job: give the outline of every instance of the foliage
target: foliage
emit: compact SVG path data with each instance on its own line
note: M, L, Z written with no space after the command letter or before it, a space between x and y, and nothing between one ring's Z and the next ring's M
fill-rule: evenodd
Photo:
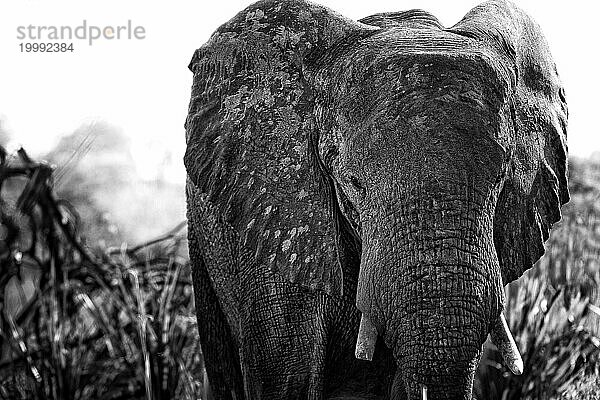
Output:
M185 246L184 223L166 236L134 248L123 247L95 254L84 248L78 236L78 217L68 202L56 199L52 189L52 168L46 164L33 162L22 149L16 157L10 157L0 148L0 182L2 193L0 200L0 293L9 295L1 298L0 345L3 350L0 366L0 398L21 399L169 399L174 398L197 399L203 391L201 354L199 346L188 262L181 255ZM25 287L24 276L33 280L33 292L6 289ZM8 301L11 296L22 300L11 306ZM26 270L35 270L36 274L25 274Z

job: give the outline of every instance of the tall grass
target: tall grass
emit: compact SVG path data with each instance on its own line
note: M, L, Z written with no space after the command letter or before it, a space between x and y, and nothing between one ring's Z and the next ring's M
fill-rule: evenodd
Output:
M135 247L90 251L78 236L78 216L67 202L56 199L52 190L52 168L45 164L33 162L22 149L15 158L0 150L0 182L2 193L0 198L1 236L0 291L4 296L0 321L0 345L3 349L0 364L0 398L13 399L174 399L198 399L203 391L201 354L194 312L189 266L185 254L185 223L160 239ZM23 290L28 284L36 289L28 293ZM10 297L20 299L8 306ZM26 274L27 269L36 273Z

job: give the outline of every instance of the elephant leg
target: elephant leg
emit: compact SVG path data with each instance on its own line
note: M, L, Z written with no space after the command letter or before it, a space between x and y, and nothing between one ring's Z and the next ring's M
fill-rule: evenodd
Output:
M244 244L209 201L191 183L188 187L188 209L190 257L193 261L195 286L201 342L208 352L209 378L216 391L217 386L235 390L237 399L320 399L322 395L322 382L325 354L325 344L327 324L317 322L323 319L323 312L317 309L317 294L288 281L255 258L256 249Z
M323 309L319 307L319 300L317 295L288 282L264 266L257 266L249 256L247 264L242 261L243 268L240 274L240 289L242 301L240 301L240 351L246 391L249 398L274 399L322 399L328 325L324 318Z
M346 280L343 297L331 296L304 288L289 281L263 263L256 262L255 251L239 243L239 239L205 200L193 185L188 185L189 246L193 269L201 342L206 353L208 376L217 397L230 398L232 388L237 399L320 399L327 397L355 395L354 398L385 398L387 384L381 378L393 373L395 369L391 357L384 357L387 362L379 364L378 359L388 353L385 349L377 350L373 363L355 360L354 353L359 314L354 305L357 275L345 270ZM355 265L357 256L342 253L343 265Z
M243 400L243 383L237 347L232 337L231 331L221 307L216 293L211 283L206 266L201 256L194 254L190 254L192 262L192 274L194 285L195 303L198 321L199 336L210 386L215 400ZM197 249L192 240L190 242L190 253Z
M390 391L389 386L395 367L390 351L379 341L373 362L358 361L353 355L359 314L350 300L352 291L348 290L348 298L338 299L308 291L286 281L264 267L259 267L243 255L236 261L243 267L233 289L239 296L239 309L235 316L237 328L235 335L230 326L231 315L227 318L220 304L224 295L214 288L203 258L197 253L194 230L190 227L190 249L200 337L211 387L216 399L309 399L313 400L354 398L384 399Z

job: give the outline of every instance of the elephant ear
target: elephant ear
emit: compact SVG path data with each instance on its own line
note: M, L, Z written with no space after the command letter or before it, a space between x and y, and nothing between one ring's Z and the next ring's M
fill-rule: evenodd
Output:
M506 130L500 133L499 139L508 148L510 156L505 179L496 207L494 222L494 240L505 284L518 278L544 254L544 243L553 224L561 219L560 207L569 201L567 182L567 147L566 142L567 108L563 90L555 66L540 28L529 16L508 1L489 1L475 8L460 22L448 31L473 38L494 49L504 63L512 69L512 88L505 107Z
M313 150L313 143L318 134L313 115L313 85L303 74L310 64L345 40L351 40L365 31L365 26L344 18L323 7L303 1L266 0L251 5L217 30L206 44L195 52L189 68L195 73L186 127L187 150L184 159L189 179L203 195L214 214L200 217L206 221L218 219L236 238L242 251L253 253L254 265L266 266L291 281L309 288L336 294L342 291L342 274L336 242L337 235L334 198L320 163Z

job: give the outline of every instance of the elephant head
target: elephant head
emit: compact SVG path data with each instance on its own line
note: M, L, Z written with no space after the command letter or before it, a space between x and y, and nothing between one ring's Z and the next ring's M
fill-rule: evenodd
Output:
M538 25L510 1L492 0L473 9L456 25L446 30L432 15L418 10L374 15L356 22L307 1L261 0L225 24L195 54L190 65L195 76L188 118L185 163L190 181L233 230L251 258L294 283L338 297L348 287L356 291L356 305L363 315L357 347L357 355L370 358L375 336L382 337L399 365L405 391L410 398L419 398L426 387L430 398L469 398L483 343L490 332L516 373L522 366L503 318L503 286L518 277L542 256L551 225L560 219L560 206L569 200L566 179L566 102L556 69ZM360 253L360 265L349 265L344 253L350 247ZM348 284L347 270L359 269L357 284Z

